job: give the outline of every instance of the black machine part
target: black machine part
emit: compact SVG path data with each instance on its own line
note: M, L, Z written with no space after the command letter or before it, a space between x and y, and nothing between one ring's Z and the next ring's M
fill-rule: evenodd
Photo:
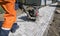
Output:
M32 7L33 9L26 10L28 11L27 16L27 18L33 21L36 21L38 14L37 16L38 12L38 9L36 7Z

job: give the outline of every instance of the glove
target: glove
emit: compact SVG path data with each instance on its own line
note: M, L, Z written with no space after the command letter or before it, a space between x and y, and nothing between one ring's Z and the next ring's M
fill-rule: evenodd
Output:
M16 22L12 27L11 32L14 33L19 27Z

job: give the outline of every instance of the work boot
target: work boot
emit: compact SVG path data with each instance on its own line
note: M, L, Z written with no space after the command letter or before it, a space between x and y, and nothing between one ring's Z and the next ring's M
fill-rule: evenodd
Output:
M13 25L11 31L13 34L19 27L17 24L18 23L16 23L14 24Z
M8 36L9 35L9 31L11 30L5 30L0 28L0 36Z

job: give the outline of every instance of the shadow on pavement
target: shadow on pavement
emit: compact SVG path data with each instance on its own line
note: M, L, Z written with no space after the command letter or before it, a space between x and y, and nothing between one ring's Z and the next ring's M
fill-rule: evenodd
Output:
M27 16L23 16L18 18L19 19L21 19L25 21L28 21Z
M34 19L28 19L27 16L23 16L18 18L18 19L22 19L24 21L30 22L28 21L32 22L36 22L35 21Z

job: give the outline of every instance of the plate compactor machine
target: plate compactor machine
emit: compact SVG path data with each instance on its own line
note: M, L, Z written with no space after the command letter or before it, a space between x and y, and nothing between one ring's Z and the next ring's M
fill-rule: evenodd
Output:
M36 20L38 16L38 12L40 12L38 10L41 4L41 0L18 0L19 8L22 9L23 9L24 13L25 11L27 15L27 19L30 20L34 20L35 21ZM19 1L20 1L20 2L19 3Z
M33 6L30 6L26 8L27 17L29 20L36 21L37 17L38 19L38 14L39 12L37 8Z

